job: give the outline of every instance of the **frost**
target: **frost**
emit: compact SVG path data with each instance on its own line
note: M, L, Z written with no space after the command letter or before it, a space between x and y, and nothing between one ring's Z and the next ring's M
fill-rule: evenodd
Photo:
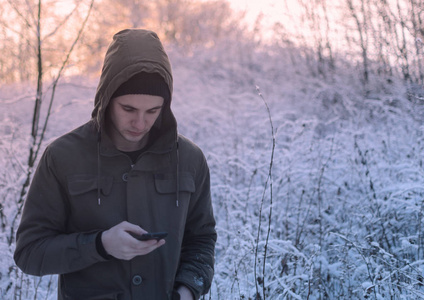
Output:
M380 245L376 242L371 242L371 245L375 247L380 248Z
M370 282L366 281L368 282L364 282L362 283L362 287L365 291L366 290L370 289L373 285L372 282Z
M204 285L204 281L203 278L199 277L194 277L193 280L194 284L200 287L202 287Z

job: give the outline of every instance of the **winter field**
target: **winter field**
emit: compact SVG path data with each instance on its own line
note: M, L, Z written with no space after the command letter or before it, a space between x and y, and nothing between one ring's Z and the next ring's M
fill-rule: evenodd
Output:
M214 207L217 223L216 269L213 285L207 299L424 299L424 198L423 139L424 93L421 87L407 85L393 77L390 82L373 77L367 87L361 83L355 66L347 63L335 73L329 72L325 78L313 74L305 60L295 50L258 52L248 58L233 52L228 55L207 51L195 52L188 57L170 48L175 80L173 109L179 123L179 132L190 138L202 148L210 164ZM0 254L0 299L56 299L56 276L34 277L22 274L14 264L12 257L14 249L13 239L19 217L17 200L25 179L35 92L35 86L21 83L0 86L0 197L1 201ZM59 83L43 147L57 137L89 119L98 78L64 77Z

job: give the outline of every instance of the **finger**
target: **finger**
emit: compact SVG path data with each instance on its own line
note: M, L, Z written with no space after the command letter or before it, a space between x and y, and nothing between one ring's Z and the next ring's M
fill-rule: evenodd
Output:
M140 236L147 232L139 226L125 221L121 223L118 226L117 230L123 233L122 238L124 238L126 240L132 240L136 237L134 236Z
M120 226L121 229L128 232L132 232L140 235L146 233L148 232L146 231L139 226L128 222L127 221L123 221L117 226Z
M156 240L141 241L139 240L135 237L131 237L131 241L128 242L128 246L135 250L136 251L143 251L144 248L148 248L153 246L158 243L157 242Z
M151 252L162 244L154 240L148 241L139 241L133 238L130 239L132 240L126 241L122 244L121 245L119 249L121 258L127 260L134 258L135 256L144 255Z
M123 256L125 260L129 260L137 256L144 255L145 255L151 252L165 244L165 240L155 241L157 240L141 241L135 240L135 241L134 245L129 245L127 246L129 247L124 249L122 255Z
M165 244L165 240L155 241L157 240L153 240L151 241L146 242L142 242L140 243L145 243L144 247L140 248L139 247L140 253L140 255L144 255L149 253L164 245ZM153 242L154 243L149 243L149 242Z
M155 247L158 243L158 241L154 240L143 241L135 240L133 244L132 242L133 249L134 249L137 251L144 251L147 249L149 249Z

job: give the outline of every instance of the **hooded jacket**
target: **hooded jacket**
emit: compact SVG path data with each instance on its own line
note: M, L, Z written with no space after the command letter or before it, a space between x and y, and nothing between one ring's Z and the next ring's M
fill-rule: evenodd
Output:
M89 122L57 139L47 147L38 166L29 190L17 234L17 240L14 258L17 265L26 273L33 275L59 274L58 299L118 299L122 300L163 299L179 299L175 291L177 286L183 284L191 290L196 299L209 290L213 276L214 248L216 239L215 222L211 203L209 170L204 155L198 147L186 138L177 134L177 124L170 107L170 100L165 102L160 119L155 126L155 140L138 158L134 165L128 156L117 150L103 129L106 109L113 94L120 85L139 72L158 73L163 77L169 88L172 99L173 82L170 62L156 33L147 30L123 30L115 35L106 55L102 72L95 98L95 107ZM150 232L161 231L169 232L165 245L146 255L136 257L128 261L101 256L96 247L96 238L99 233L118 224L123 221L133 223Z

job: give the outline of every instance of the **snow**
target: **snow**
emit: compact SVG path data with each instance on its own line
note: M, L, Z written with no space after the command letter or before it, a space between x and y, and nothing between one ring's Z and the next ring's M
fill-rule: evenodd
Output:
M372 299L391 299L424 298L423 201L423 100L408 93L408 86L401 82L387 83L375 77L366 92L359 79L354 76L355 68L336 71L325 79L312 75L299 53L294 65L285 51L255 51L249 60L235 49L220 48L198 51L186 56L169 46L175 81L175 87L172 107L179 123L179 131L199 145L207 157L211 172L212 190L218 235L214 281L207 299L253 299L256 293L269 299L361 299L366 296ZM30 82L0 86L0 165L3 171L0 178L0 219L0 299L13 299L13 294L25 299L56 299L55 277L36 278L22 274L13 263L14 244L9 245L10 229L17 212L17 203L26 168L30 138L30 128L35 90ZM97 80L80 76L64 78L60 81L43 147L54 139L88 120L92 109ZM276 145L272 165L272 175L266 186L271 162L272 140L270 122L266 107L256 88L269 106L275 135ZM261 219L258 211L262 205Z

